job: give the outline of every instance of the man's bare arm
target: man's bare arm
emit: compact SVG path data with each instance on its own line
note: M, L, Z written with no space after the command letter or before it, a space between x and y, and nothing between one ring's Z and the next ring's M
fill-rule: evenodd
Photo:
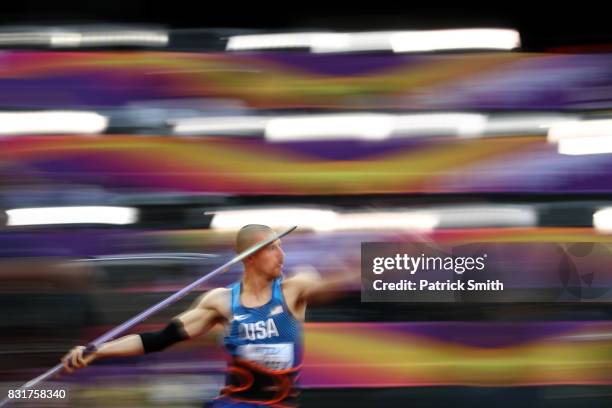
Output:
M321 276L317 270L311 266L300 266L295 269L295 274L286 280L286 285L297 292L297 299L300 301L309 302L313 300L325 300L333 295L354 285L360 281L360 276L359 271L350 268L343 264L336 268L330 276Z
M97 359L109 357L120 357L135 356L145 354L147 350L143 342L143 336L149 335L153 339L162 339L161 346L163 346L164 334L172 324L177 325L179 330L185 335L180 338L182 340L199 336L207 332L217 323L225 318L224 305L227 289L219 288L207 293L197 300L193 307L174 318L172 322L163 332L143 334L131 334L103 344L94 352L84 356L85 346L78 346L74 348L62 358L65 370L70 372L76 369L85 367Z
M183 329L189 338L194 338L206 333L215 325L228 318L229 310L229 289L223 288L219 288L210 291L197 300L189 310L177 316L175 319L181 323Z

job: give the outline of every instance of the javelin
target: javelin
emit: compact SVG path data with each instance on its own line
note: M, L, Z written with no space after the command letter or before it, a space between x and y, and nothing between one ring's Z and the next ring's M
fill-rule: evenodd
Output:
M294 226L286 230L250 247L224 264L170 296L140 313L129 320L100 336L88 344L84 353L89 353L93 352L102 344L112 339L140 323L156 312L168 306L186 295L195 288L218 274L264 247L290 233L298 227ZM60 363L48 370L48 371L26 383L18 390L26 390L33 387L60 372L64 365ZM4 406L12 399L6 398L0 403L0 407Z

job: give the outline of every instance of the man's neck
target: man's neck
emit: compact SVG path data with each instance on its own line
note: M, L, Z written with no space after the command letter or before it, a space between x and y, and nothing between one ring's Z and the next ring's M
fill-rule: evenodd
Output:
M242 282L242 293L247 295L250 299L257 300L268 300L271 295L272 287L274 280L270 278L249 270L245 270Z

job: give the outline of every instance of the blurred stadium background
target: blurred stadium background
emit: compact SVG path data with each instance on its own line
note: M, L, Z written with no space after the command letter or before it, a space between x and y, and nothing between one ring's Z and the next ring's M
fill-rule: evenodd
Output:
M13 389L51 367L72 346L85 343L184 286L231 257L235 229L250 220L279 227L298 223L300 231L284 240L288 268L308 262L325 274L344 264L358 272L360 242L408 242L417 238L452 244L480 242L531 243L536 258L543 243L565 243L579 249L589 242L611 245L612 167L612 31L597 10L551 9L536 15L531 9L443 9L373 6L336 12L315 12L305 3L285 17L254 7L210 14L179 6L98 2L79 10L60 3L34 6L28 1L3 5L0 32L0 207L0 390ZM441 406L609 406L612 401L612 334L608 258L602 255L600 264L581 269L574 278L560 277L559 292L540 302L478 302L360 303L360 287L348 287L333 300L313 306L307 314L303 406L308 407ZM67 400L18 401L14 406L193 407L216 395L223 380L224 357L218 345L220 329L209 335L142 358L100 361L86 370L47 383L43 388L67 389ZM241 270L237 268L137 327L134 332L160 328L205 290L236 280ZM422 32L475 27L499 28L505 31L468 33ZM251 11L265 13L261 19L251 18Z

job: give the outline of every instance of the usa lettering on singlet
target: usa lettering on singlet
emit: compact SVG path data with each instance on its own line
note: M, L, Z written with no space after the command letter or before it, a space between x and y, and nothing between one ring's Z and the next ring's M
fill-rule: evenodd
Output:
M249 308L242 305L240 301L241 282L232 285L232 318L228 332L225 338L224 344L229 354L255 363L271 370L286 370L301 364L302 354L302 323L293 316L287 307L281 289L282 278L278 278L274 282L270 301L261 307Z

